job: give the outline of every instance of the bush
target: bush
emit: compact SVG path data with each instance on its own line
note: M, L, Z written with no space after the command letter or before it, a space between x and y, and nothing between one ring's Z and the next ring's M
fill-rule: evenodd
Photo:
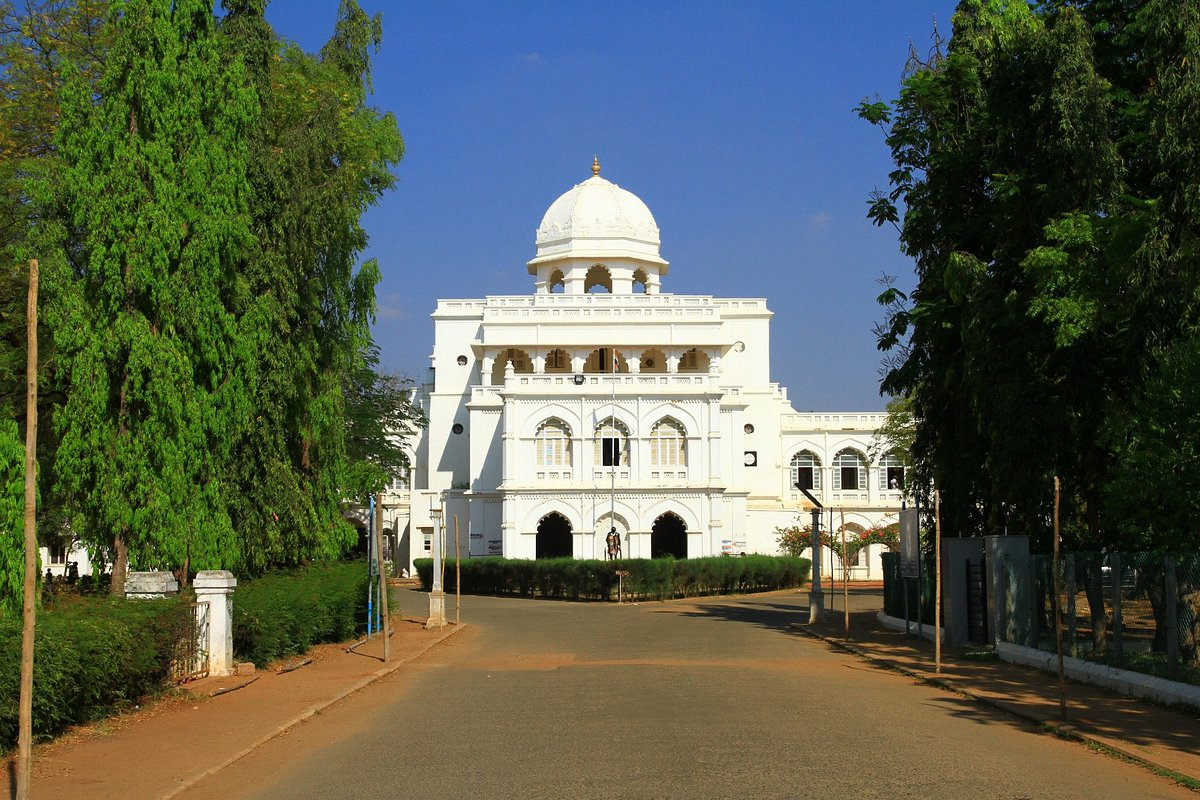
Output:
M233 641L236 658L262 665L290 655L301 654L318 643L346 641L365 629L366 614L367 570L365 560L327 564L276 572L239 583L233 598Z
M36 738L48 738L75 724L97 719L168 686L175 644L193 631L191 604L180 598L132 601L104 598L74 598L52 604L39 613L36 627L32 731ZM17 740L21 651L21 618L0 618L0 747L12 747Z
M767 591L800 586L809 578L810 561L801 558L752 555L737 558L724 556L693 559L633 559L613 561L561 559L534 560L490 558L468 560L461 563L463 591L470 594L539 596L579 600L610 600L616 597L618 586L617 571L625 571L624 592L629 599L664 599L676 597ZM419 558L414 563L423 588L428 591L432 584L433 561ZM455 591L453 568L446 570L445 591Z

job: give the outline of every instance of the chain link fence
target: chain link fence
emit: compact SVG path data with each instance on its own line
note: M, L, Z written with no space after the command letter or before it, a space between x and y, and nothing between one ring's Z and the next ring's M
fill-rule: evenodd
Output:
M1071 553L1060 556L1060 593L1057 598L1062 612L1063 654L1117 667L1200 685L1200 554L1124 553ZM1052 555L1033 555L1030 560L1033 583L1030 640L1014 642L1056 653L1054 564Z

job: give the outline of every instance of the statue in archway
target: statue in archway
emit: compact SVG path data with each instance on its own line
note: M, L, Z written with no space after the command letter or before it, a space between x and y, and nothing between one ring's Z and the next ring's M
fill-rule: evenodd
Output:
M620 537L615 526L612 526L606 537L606 558L610 560L616 560L622 557Z

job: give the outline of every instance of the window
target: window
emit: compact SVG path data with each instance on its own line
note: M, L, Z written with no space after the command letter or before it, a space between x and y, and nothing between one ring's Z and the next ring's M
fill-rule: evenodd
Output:
M388 492L393 493L400 493L409 489L410 475L410 468L404 467L398 476L393 476L388 488Z
M609 418L600 424L596 431L595 466L614 467L628 464L628 443L629 435L628 431L622 423Z
M62 565L66 563L66 547L64 543L60 542L56 542L49 545L50 557L50 563L56 565Z
M561 349L554 349L547 355L545 366L546 371L569 371L570 367L570 360L566 352Z
M847 449L838 453L834 460L833 467L834 491L858 491L866 488L865 473L865 464L860 454L853 450Z
M552 418L542 423L535 434L536 446L536 463L540 466L566 467L571 465L571 453L570 430L560 419Z
M674 419L667 417L655 424L651 430L650 439L650 466L667 467L686 466L686 434L682 425Z
M905 467L902 461L895 451L891 451L880 458L879 467L880 489L886 491L903 491L905 483Z
M821 488L820 479L820 463L814 454L809 451L803 451L793 456L791 463L791 481L790 485L794 488L817 490Z

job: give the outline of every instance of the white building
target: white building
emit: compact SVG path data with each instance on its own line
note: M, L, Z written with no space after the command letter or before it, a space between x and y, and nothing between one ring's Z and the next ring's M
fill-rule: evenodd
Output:
M659 230L649 209L638 197L601 177L595 163L592 176L553 201L536 232L536 255L527 265L534 284L529 294L438 301L430 375L418 395L430 424L413 446L413 475L385 499L385 527L400 532L401 563L428 555L433 535L444 528L452 558L456 525L462 556L603 558L606 534L615 526L626 557L689 557L777 551L775 527L792 525L807 502L795 485L799 481L836 512L832 527L865 528L896 519L904 470L891 455L871 461L873 433L885 418L881 413L795 413L782 386L770 381L770 312L765 299L667 293L668 262L661 257ZM878 553L868 553L853 570L856 577L879 577Z

